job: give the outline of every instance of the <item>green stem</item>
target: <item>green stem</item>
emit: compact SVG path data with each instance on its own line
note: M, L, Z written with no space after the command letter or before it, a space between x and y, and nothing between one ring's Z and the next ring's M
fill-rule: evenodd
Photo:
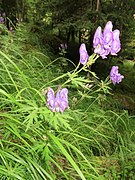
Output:
M87 63L81 68L78 70L78 69L80 65L80 61L74 71L71 73L71 75L67 81L64 82L66 83L63 83L60 87L60 88L64 86L68 83L71 82L73 77L77 76L77 74L78 74L84 69L89 67L89 62L92 61L90 62L95 62L96 60L96 59L100 56L94 53L89 57L89 58Z

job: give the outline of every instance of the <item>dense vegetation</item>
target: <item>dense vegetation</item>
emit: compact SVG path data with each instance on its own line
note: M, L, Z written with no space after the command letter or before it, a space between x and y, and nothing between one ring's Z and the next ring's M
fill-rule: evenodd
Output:
M62 180L66 179L71 180L116 180L133 180L135 176L135 95L134 91L135 87L135 54L134 50L135 46L135 20L133 14L133 10L134 1L126 2L122 0L115 1L111 0L97 0L75 1L63 0L59 1L55 0L45 1L35 0L0 0L0 8L1 14L0 21L0 68L1 72L0 81L0 179L5 180L43 180ZM94 54L93 41L95 31L99 25L103 28L107 21L112 21L114 28L120 30L121 51L115 56L108 55L106 60ZM124 77L120 83L114 85L110 80L110 71L112 66L118 66L120 72ZM88 63L83 65L79 63L79 48L82 43L85 43L90 57ZM68 91L68 96L66 100L60 98L61 89L65 91L65 87ZM52 107L49 98L54 101L54 96L56 97L55 102L59 104ZM50 90L51 95L47 94Z

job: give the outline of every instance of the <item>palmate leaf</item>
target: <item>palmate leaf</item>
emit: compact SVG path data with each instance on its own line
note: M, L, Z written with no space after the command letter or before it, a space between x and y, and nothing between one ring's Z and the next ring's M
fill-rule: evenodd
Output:
M99 79L96 74L96 73L91 71L87 68L82 69L87 72L87 73L92 75L94 78Z
M63 113L54 113L50 110L49 110L47 106L42 107L38 107L38 106L35 101L29 101L25 103L27 104L22 104L19 110L16 111L22 114L23 122L26 126L26 131L31 128L34 124L37 124L37 126L42 122L47 122L51 127L55 129L59 129L60 127L64 127L64 128L72 130L69 124L69 120L73 119L69 114L65 112Z
M43 140L35 141L34 145L33 143L32 152L34 149L35 152L43 154L42 155L42 159L45 159L47 165L48 163L51 158L52 153L51 152L49 146L51 145L47 142L47 138L46 136L46 140Z
M66 110L64 113L53 112L45 106L46 107L43 107L39 108L38 112L39 112L40 115L39 115L42 120L42 121L46 121L51 127L58 130L61 127L63 127L67 129L71 130L70 124L69 121L72 120L73 120L73 119L70 114L70 112L69 114Z
M65 113L61 114L62 113L52 113L49 120L49 124L54 128L58 130L60 127L63 127L67 129L72 130L69 123L69 120L73 120L73 119L69 114Z
M36 122L38 121L38 107L34 107L30 105L26 104L22 104L20 109L16 111L20 113L21 113L23 118L24 118L23 124L26 124L26 131Z
M25 99L25 100L21 102L19 109L16 110L19 112L23 112L23 113L31 111L38 108L38 106L35 100L31 100Z
M29 100L25 100L25 103L24 101L21 105L20 103L20 108L16 110L17 112L21 114L23 120L23 124L27 125L26 126L26 130L25 130L26 132L29 128L30 130L30 127L36 123L38 123L39 115L39 109L40 109L37 104L36 101L32 100L33 101Z
M86 86L86 84L92 83L93 81L86 79L84 78L86 77L77 77L72 79L72 84L76 86L78 88L80 86L84 88L88 88Z
M25 119L23 123L26 124L27 124L26 127L26 132L29 128L30 130L30 127L35 123L33 122L37 122L38 118L38 113L37 115L38 111L37 110L33 110Z

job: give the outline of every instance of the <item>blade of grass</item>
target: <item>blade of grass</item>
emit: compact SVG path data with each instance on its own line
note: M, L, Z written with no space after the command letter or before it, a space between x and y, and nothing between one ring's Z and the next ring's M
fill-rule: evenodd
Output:
M67 159L71 164L78 174L82 180L86 180L86 179L83 174L79 167L78 167L76 163L67 151L64 147L60 142L59 139L52 134L50 133L48 133L49 136L55 143L60 149L61 151Z

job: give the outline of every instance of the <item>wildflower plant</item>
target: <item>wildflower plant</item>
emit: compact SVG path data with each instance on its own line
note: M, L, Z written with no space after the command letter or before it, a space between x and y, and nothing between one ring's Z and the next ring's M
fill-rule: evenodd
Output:
M9 32L13 33L14 32L14 28L15 30L16 28L12 21L7 17L6 18L6 14L4 11L1 15L0 13L0 29L2 29L2 31L5 31L5 28L7 32ZM9 28L7 28L7 21L9 21Z
M91 81L83 77L78 76L79 74L82 70L86 71L90 73L94 76L94 78L98 79L98 78L95 73L89 70L89 67L101 56L103 59L108 57L106 56L110 54L113 55L117 55L121 48L120 38L119 40L120 31L116 29L116 30L112 31L113 25L111 21L108 21L105 26L103 33L102 34L102 30L100 26L96 29L93 40L94 53L93 54L89 56L88 52L87 51L86 46L83 42L80 46L79 50L80 58L79 62L77 66L73 72L69 72L64 76L68 75L69 77L61 86L60 88L64 87L63 89L59 90L56 95L56 97L55 98L54 92L52 88L48 88L47 97L47 105L50 109L51 111L56 112L64 112L64 110L68 108L68 96L67 98L68 91L65 87L70 82L78 88L80 86L87 89L89 88L85 85L91 83ZM113 66L110 73L110 78L111 79L107 78L107 81L99 83L101 87L100 91L102 89L105 93L108 92L109 87L107 87L111 82L115 85L116 83L120 83L124 77L124 76L119 74L118 72L118 68L117 66ZM66 44L61 44L59 48L60 50L64 50L68 47L67 46ZM80 64L83 64L82 68L80 68Z
M63 56L64 58L67 52L67 44L66 43L62 43L61 45L60 43L59 49L60 53L59 54Z

